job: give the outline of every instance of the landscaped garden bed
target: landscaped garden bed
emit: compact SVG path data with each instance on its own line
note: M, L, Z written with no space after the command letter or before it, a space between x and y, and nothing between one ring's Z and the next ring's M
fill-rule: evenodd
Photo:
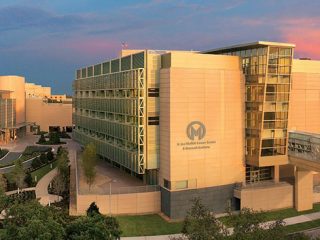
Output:
M17 160L19 160L23 162L25 162L31 159L41 155L43 153L51 152L51 148L50 147L42 146L27 146L26 148L19 158L12 162L7 164L0 164L0 168L2 168L12 166L16 163L13 163Z
M35 170L34 170L30 172L33 180L34 180L36 176L37 178L37 182L45 175L52 170L57 166L57 161L53 161L43 165Z
M68 139L72 138L70 136L70 135L65 132L61 131L63 132L53 132L59 136L59 138ZM49 138L50 134L50 132L48 136L45 136Z
M12 203L16 201L21 202L30 201L28 200L36 199L36 195L34 190L30 191L24 191L22 190L21 192L12 194L8 196L8 197Z
M57 145L66 144L66 142L64 142L60 141L60 134L62 133L56 132L50 132L48 136L47 137L42 134L39 139L37 143L37 144L42 145ZM45 138L49 138L48 140Z

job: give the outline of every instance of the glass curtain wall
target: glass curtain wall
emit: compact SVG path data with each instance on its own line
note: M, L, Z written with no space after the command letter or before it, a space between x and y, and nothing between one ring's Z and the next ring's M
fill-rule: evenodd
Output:
M73 122L75 126L74 133L74 138L82 144L85 145L92 142L96 145L98 154L103 157L112 162L115 166L122 167L129 172L140 177L145 173L145 96L145 53L141 52L136 54L87 67L76 71L76 79L73 84L74 92L74 107Z
M252 48L248 48L233 50L224 50L221 54L240 56L242 63L242 67L246 82L245 104L246 112L246 158L247 162L254 162L259 164L259 161L266 157L278 156L287 154L287 132L288 118L289 100L291 77L291 69L293 54L293 49L289 47L261 45ZM268 180L272 178L272 163L268 166L260 167L247 165L247 169L246 179L248 182L257 181Z

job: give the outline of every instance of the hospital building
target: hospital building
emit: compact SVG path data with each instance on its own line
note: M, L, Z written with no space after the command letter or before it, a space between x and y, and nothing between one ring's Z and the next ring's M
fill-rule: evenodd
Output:
M270 210L295 207L298 211L311 209L314 202L320 202L320 192L317 187L320 183L320 93L320 62L306 58L294 59L295 44L261 41L201 51L141 50L123 49L119 58L109 60L81 68L75 71L73 109L73 138L84 146L91 142L95 144L99 157L120 171L136 179L144 186L156 186L156 190L140 198L144 206L133 212L128 208L132 201L118 199L125 199L123 193L95 200L102 211L125 214L160 213L172 219L182 219L192 204L191 200L196 197L201 198L203 203L216 213L224 212L228 209L237 210L244 207L260 210ZM93 198L79 196L78 206L89 206ZM121 204L127 205L128 209L121 212ZM107 198L111 201L112 196L112 204L108 205Z

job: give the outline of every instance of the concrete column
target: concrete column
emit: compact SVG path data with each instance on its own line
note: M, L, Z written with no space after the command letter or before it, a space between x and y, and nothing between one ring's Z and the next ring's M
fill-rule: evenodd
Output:
M296 168L295 177L295 207L297 211L302 211L309 210L313 208L313 176L312 171L302 169L298 167Z
M274 182L277 183L279 182L279 165L275 165L274 167L273 176L274 174L273 178L274 176Z

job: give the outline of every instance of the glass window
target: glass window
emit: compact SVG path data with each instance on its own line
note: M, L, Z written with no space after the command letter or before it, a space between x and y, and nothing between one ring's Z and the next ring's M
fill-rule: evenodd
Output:
M171 182L166 179L164 179L164 187L170 190L171 188Z
M148 97L159 97L159 88L149 88L148 91Z
M82 72L82 76L80 77L85 78L87 77L87 69L85 68L83 68L81 72Z
M279 51L279 55L291 56L292 50L291 48L280 48Z
M81 70L77 70L76 77L77 79L81 78Z
M97 64L99 65L95 65L94 68L94 75L96 76L101 74L101 64Z
M269 50L269 54L273 56L277 56L278 54L279 48L275 47L270 47Z
M94 76L93 75L93 66L89 66L91 67L88 67L88 77Z
M102 70L103 74L111 73L110 72L110 62L106 62L102 64L102 68L104 68Z
M148 125L159 125L159 116L155 116L153 117L148 117Z

